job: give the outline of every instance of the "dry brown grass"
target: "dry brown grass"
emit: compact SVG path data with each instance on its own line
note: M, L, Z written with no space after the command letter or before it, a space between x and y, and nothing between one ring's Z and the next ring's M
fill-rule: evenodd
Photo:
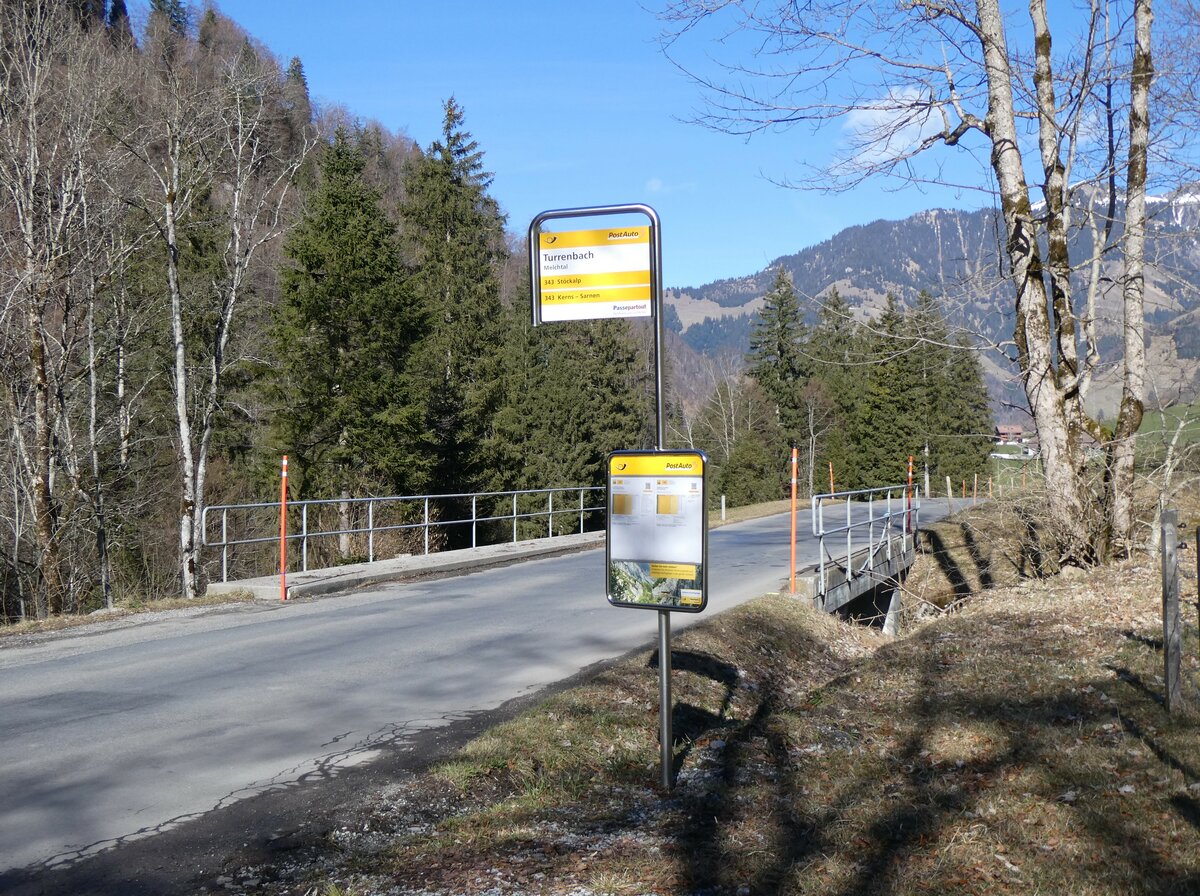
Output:
M709 528L716 528L720 526L762 517L789 512L791 508L790 499L743 506L727 508L725 521L721 521L719 509L709 512ZM807 505L801 501L800 506L801 513Z
M255 597L248 591L239 591L218 596L206 596L190 600L170 598L155 600L149 603L133 602L119 605L110 611L99 611L85 615L67 615L40 620L32 619L0 626L0 639L73 629L133 616L145 615L158 612L253 602Z

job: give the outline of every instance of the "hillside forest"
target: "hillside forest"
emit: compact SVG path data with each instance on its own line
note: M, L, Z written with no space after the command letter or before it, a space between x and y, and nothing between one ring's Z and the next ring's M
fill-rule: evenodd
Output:
M463 105L444 97L442 132L426 147L335 106L314 107L300 58L283 63L227 16L177 0L153 0L146 27L135 34L124 0L31 0L0 5L0 611L4 621L82 613L116 604L201 595L214 570L201 533L205 506L278 500L281 456L289 458L289 499L464 493L603 484L604 458L612 449L649 447L654 441L652 334L646 325L612 321L531 327L526 252L492 194L484 149L472 137ZM784 497L791 446L799 447L806 490L824 492L831 465L841 490L902 482L910 455L936 476L966 477L985 468L992 426L981 370L971 346L950 335L936 296L890 301L877 319L857 322L835 289L825 296L816 322L804 323L789 276L780 271L753 328L746 357L703 357L672 338L665 361L671 447L699 447L711 456L710 492L735 504Z

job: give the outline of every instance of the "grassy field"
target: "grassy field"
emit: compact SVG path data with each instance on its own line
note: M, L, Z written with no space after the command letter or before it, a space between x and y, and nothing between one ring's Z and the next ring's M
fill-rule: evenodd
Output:
M1158 447L1166 447L1180 430L1178 446L1182 447L1200 443L1200 402L1189 405L1182 405L1163 410L1147 411L1139 431L1139 448L1153 450Z
M1143 467L1155 467L1163 461L1168 447L1179 434L1174 448L1177 453L1189 451L1194 455L1200 445L1200 402L1187 405L1180 405L1164 410L1151 410L1146 412L1138 434L1139 461ZM992 447L993 454L1009 454L1008 458L990 457L990 473L995 490L1007 493L1016 487L1031 483L1041 475L1040 459L1020 457L1021 447L1003 445ZM944 483L934 484L934 490L939 494L944 493ZM953 483L957 495L962 483ZM1197 463L1193 460L1190 465L1193 469ZM968 495L972 485L968 482Z
M1151 556L1093 572L1031 579L1032 552L1021 548L1000 502L931 528L927 554L907 582L908 632L896 640L824 615L786 596L767 596L683 633L673 647L677 782L669 794L658 787L656 655L639 654L487 733L429 772L371 792L320 853L284 866L243 869L256 883L244 892L317 896L472 894L730 894L893 894L1156 894L1200 892L1200 726L1195 715L1169 716L1163 707L1159 563ZM1193 693L1198 674L1192 626L1187 674ZM1195 572L1184 592L1195 620Z

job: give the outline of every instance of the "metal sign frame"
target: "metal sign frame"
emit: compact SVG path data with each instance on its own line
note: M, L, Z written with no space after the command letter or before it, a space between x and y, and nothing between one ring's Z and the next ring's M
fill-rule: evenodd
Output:
M532 294L532 318L534 327L553 321L543 320L542 266L540 238L543 225L552 220L575 218L585 218L635 214L645 215L649 223L650 235L649 255L650 301L649 313L644 315L629 315L634 317L657 316L661 308L662 291L661 286L661 231L659 219L653 208L643 204L618 205L545 211L535 216L530 225L528 239ZM592 319L583 317L576 319Z
M654 350L656 417L656 450L665 450L665 427L663 365L664 340L661 227L657 211L645 204L622 205L561 209L542 212L533 218L528 231L532 293L532 322L535 327L541 325L541 291L538 236L544 223L550 220L636 214L644 215L650 222L651 314L654 325ZM661 783L664 790L670 792L673 784L673 752L671 674L671 608L658 607L658 635L660 714Z
M655 344L656 449L665 449L665 421L663 391L663 366L661 361L664 348L661 224L657 212L647 204L631 204L551 210L542 212L533 218L528 231L528 244L532 297L532 324L536 327L550 322L542 320L541 313L542 300L539 235L544 224L550 220L638 214L647 217L650 227L650 246L651 316L654 322Z

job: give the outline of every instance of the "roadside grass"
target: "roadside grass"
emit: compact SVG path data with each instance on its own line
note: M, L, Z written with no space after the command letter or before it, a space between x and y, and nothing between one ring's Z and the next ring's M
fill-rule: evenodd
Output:
M190 600L174 598L166 598L143 602L137 599L121 601L111 610L100 610L82 615L66 615L41 620L29 619L0 626L0 641L8 637L29 635L73 629L117 619L166 611L254 602L254 596L248 591L238 591L218 596L206 596Z
M915 566L905 583L906 598L918 601L918 608L945 609L985 592L1057 572L1057 560L1044 545L1039 522L1045 504L1039 489L1028 488L1005 499L983 503L966 509L932 526L923 526L918 533L918 545L926 559Z
M791 508L790 498L776 501L727 508L725 521L721 521L719 509L709 511L709 528L717 528L721 526L767 516L789 512ZM799 508L802 512L808 505L808 498L800 500Z
M643 651L482 736L429 772L369 796L359 823L375 832L369 842L339 837L332 871L270 885L275 893L412 894L820 894L1155 894L1200 892L1200 723L1196 714L1167 715L1162 698L1160 575L1156 557L1145 557L1081 575L1032 578L1027 556L1003 537L1021 512L995 503L930 528L947 557L922 556L912 580L951 597L951 611L932 610L898 640L839 621L785 596L767 596L682 632L673 648L677 782L670 794L658 789L656 655ZM1193 628L1185 677L1194 702L1200 679ZM1185 555L1184 599L1196 619L1196 586ZM973 590L958 597L946 568L958 568Z

